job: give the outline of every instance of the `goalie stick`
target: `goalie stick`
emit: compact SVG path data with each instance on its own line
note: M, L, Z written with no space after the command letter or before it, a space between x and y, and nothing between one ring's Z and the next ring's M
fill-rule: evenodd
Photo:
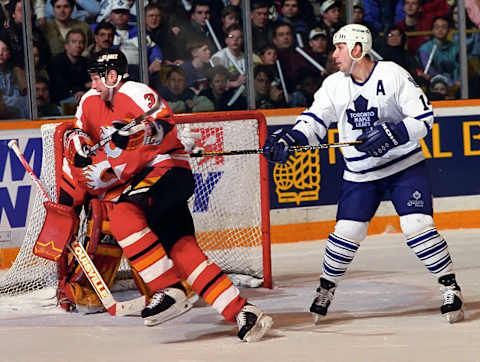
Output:
M74 240L66 247L72 251L76 259L99 298L106 309L112 316L119 316L132 314L138 312L145 307L146 298L143 296L127 301L116 301L113 296L107 285L83 246L78 240ZM44 187L30 166L19 148L16 140L12 140L8 143L8 147L12 149L32 179L48 202L50 199ZM85 238L85 228L79 228L79 237Z
M258 149L233 150L229 151L207 152L194 152L190 153L190 157L205 157L224 156L235 155L258 154L263 154L264 152L262 148ZM362 141L352 141L348 142L329 143L316 145L298 146L290 146L289 149L290 152L297 151L302 152L319 149L325 149L352 146L356 144L360 144Z
M162 105L161 99L157 99L157 101L152 108L147 111L141 115L135 118L123 127L117 130L111 134L100 140L99 142L87 149L85 151L86 156L90 155L106 144L111 141L113 133L117 133L121 131L126 131L132 128L145 119L160 109Z

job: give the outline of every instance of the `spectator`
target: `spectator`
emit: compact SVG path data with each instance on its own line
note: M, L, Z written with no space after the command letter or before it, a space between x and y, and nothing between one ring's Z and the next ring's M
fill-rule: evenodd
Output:
M352 23L359 24L366 26L370 31L372 35L372 41L374 42L378 35L378 33L375 27L369 22L365 20L365 10L363 2L360 0L354 0L353 2L353 6Z
M179 46L177 49L177 54L183 59L187 59L189 55L186 51L185 46L190 38L204 38L207 42L209 48L212 53L218 50L214 43L212 35L205 22L210 19L210 3L206 0L200 0L193 3L190 18L190 22L181 26L176 41Z
M113 45L115 31L115 27L112 23L102 22L95 27L94 34L94 43L89 46L84 52L84 56L90 59L96 59L96 54L100 51L106 49L110 49Z
M433 20L432 17L427 14L421 12L420 4L420 0L405 0L404 3L405 19L395 24L397 26L405 32L428 31L432 29ZM418 35L414 36L408 36L407 43L407 49L412 52L416 52L422 44L429 40L428 36L424 35Z
M168 14L162 6L151 3L145 7L146 27L146 31L152 41L158 45L162 51L164 60L166 63L173 64L180 64L182 61L178 59L174 46L175 42L175 35L172 33L170 25L168 21Z
M276 49L275 45L268 43L270 44L267 44L258 52L260 60L261 60L261 64L268 65L275 65L278 58L277 47Z
M313 101L315 93L320 86L322 82L321 76L317 73L307 72L303 72L300 78L295 91L291 95L289 99L289 107L307 107L311 105Z
M116 6L115 1L111 0L100 0L100 11L97 17L96 21L97 23L106 22L111 22L111 18L112 8L115 4ZM136 0L125 0L128 2L129 8L128 25L136 25L136 6L132 6Z
M87 59L81 55L85 48L85 40L83 32L79 29L72 29L67 33L66 42L64 46L64 52L54 57L48 67L51 87L53 91L53 99L61 104L78 104L82 96L90 87L90 77L87 70Z
M130 25L129 23L130 5L127 0L112 0L113 2L111 7L112 11L110 16L111 22L116 28L113 45L123 52L127 58L128 63L129 75L135 80L139 80L139 42L137 25ZM152 41L148 34L146 37L148 68L150 74L160 71L163 57L160 47Z
M64 51L65 37L68 32L73 29L80 29L84 34L86 41L86 47L93 43L93 35L90 26L85 22L73 19L71 17L75 0L51 0L55 17L47 22L45 33L50 49L52 56L58 55Z
M420 77L423 77L423 69L421 64L415 53L405 50L406 36L403 30L397 26L391 26L387 31L386 36L379 47L378 51L385 61L394 61L408 71L417 81L421 80Z
M216 53L212 56L212 63L215 65L221 65L228 69L231 74L230 80L227 88L238 87L246 82L245 68L245 57L243 51L243 35L241 27L237 24L232 24L227 30L225 40L227 46Z
M21 70L13 64L11 60L11 54L9 48L8 40L4 40L0 39L0 119L21 118L26 118L27 114L27 108L26 98L21 88L18 76L20 72L15 70Z
M207 76L209 83L209 88L202 90L199 94L194 97L194 104L192 108L192 112L215 111L242 110L246 109L246 100L244 96L240 95L233 104L229 105L235 94L235 90L231 89L227 90L227 83L231 73L223 66L216 66L207 71Z
M275 26L274 31L273 43L277 47L278 57L281 67L287 90L289 93L295 90L296 82L300 74L304 69L308 69L309 65L301 55L295 51L294 46L293 33L290 25L280 23Z
M434 101L452 99L449 95L449 79L442 75L439 74L431 78L430 83L427 94L429 100Z
M168 103L174 113L190 113L193 106L193 99L195 94L191 89L187 88L187 75L184 69L178 66L170 66L166 78L166 88L158 84L154 85L154 88L158 90L160 94Z
M23 19L22 0L9 0L7 9L8 21L2 22L3 27L0 28L0 37L8 40L10 47L11 59L14 64L20 68L25 69L24 63L25 59L23 36ZM43 33L39 28L32 24L32 36L33 40L45 55L49 58L50 51L47 42Z
M437 17L434 21L432 30L433 34L433 39L423 44L419 49L419 57L424 68L425 68L433 51L433 57L427 74L431 77L441 74L449 79L449 85L452 86L454 85L459 86L459 63L457 59L459 50L458 44L447 40L447 38L450 28L449 19L445 17Z
M44 78L48 80L50 78L49 77L47 69L47 59L45 55L41 51L39 47L36 43L33 43L32 53L34 60L35 72L35 76Z
M241 16L239 7L230 5L223 8L221 13L221 17L222 31L221 36L218 36L218 39L223 47L226 47L225 37L227 36L227 30L229 26L235 24L240 25Z
M272 86L275 76L272 66L266 65L257 65L254 70L254 83L255 95L256 109L268 109L281 108L285 107L285 103L283 91L278 88L279 87Z
M187 87L191 88L196 94L208 87L207 72L211 67L210 64L211 53L208 44L207 40L203 38L204 39L192 40L186 45L193 60L184 62L181 66L186 72L187 76Z
M50 96L49 83L47 79L43 77L36 77L36 97L38 112L38 117L48 117L61 116L61 109L57 104L52 102Z
M340 13L341 4L339 1L331 0L325 0L320 7L321 19L318 25L322 28L325 29L330 40L333 36L333 35L342 25L340 20L341 12Z
M324 68L325 68L328 55L329 51L328 43L327 34L325 30L321 28L315 28L310 31L309 36L309 43L308 41L309 48L306 49L306 52L318 63ZM326 70L322 72L309 63L308 71L322 75L326 74ZM312 103L308 103L308 105Z
M294 32L296 38L300 35L302 42L300 45L297 40L297 46L302 46L306 43L307 39L307 34L309 26L306 21L301 14L299 9L298 0L281 0L280 16L278 17L278 21L290 24Z
M101 8L101 3L97 0L76 0L73 8L72 15L72 19L83 21L92 24L96 23L96 17L99 13ZM42 12L47 19L51 19L54 15L54 11L52 7L52 3L49 1L45 2L44 0L36 0L35 13L38 18ZM44 10L40 10L43 5ZM44 21L39 20L40 23Z
M273 26L269 18L269 3L265 0L259 0L251 2L251 10L252 32L252 41L253 51L257 52L272 41L273 35Z

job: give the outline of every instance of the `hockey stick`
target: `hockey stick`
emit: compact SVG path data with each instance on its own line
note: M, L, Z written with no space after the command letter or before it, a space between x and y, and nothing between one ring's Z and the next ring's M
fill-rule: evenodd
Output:
M261 148L259 149L233 150L231 151L205 152L194 152L190 153L190 157L205 157L224 156L235 155L258 154L263 154L264 150ZM315 145L297 146L293 146L289 147L289 151L293 152L294 151L304 152L312 150L323 149L336 148L356 145L361 143L361 141L350 141L352 142L347 142L331 143Z
M90 155L106 144L111 141L113 133L117 133L121 131L123 132L128 130L132 128L145 119L160 109L162 102L158 99L154 106L147 111L141 115L135 118L120 129L117 130L111 134L102 139L97 143L91 147L85 150L86 156Z
M83 246L78 240L74 240L66 247L72 252L102 303L106 309L112 316L133 314L139 311L145 307L145 295L128 301L117 302L114 297ZM19 148L16 140L12 140L8 143L8 147L12 149L38 188L47 200L51 200L50 199L44 187L30 166ZM85 235L81 234L83 230L79 230L80 237Z

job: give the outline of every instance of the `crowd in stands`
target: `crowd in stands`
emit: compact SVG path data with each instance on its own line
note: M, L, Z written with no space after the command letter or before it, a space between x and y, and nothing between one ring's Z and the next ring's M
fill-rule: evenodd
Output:
M175 112L192 112L246 109L246 77L241 0L145 0L146 50L150 86L158 91L169 103ZM130 79L140 80L140 43L135 0L31 0L33 16L31 20L38 110L41 117L72 115L82 95L89 89L88 63L101 49L120 48L128 57ZM255 90L256 108L306 107L312 102L314 94L327 76L337 70L332 58L332 36L345 22L345 0L251 0L251 14L254 78L251 83ZM409 71L415 81L427 91L432 100L459 98L460 79L458 33L458 10L455 0L354 0L352 21L366 26L371 30L374 40L372 57L396 62ZM27 88L25 69L22 4L20 0L0 0L0 119L27 118ZM480 33L476 31L477 27L467 16L467 36L471 97L480 97L479 77Z

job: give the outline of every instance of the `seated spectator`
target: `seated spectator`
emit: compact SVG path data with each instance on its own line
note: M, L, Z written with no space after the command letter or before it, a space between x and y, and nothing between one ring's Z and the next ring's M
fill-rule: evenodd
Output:
M272 41L273 33L273 24L269 18L269 9L270 5L267 0L257 0L251 2L251 10L252 32L252 39L253 51L257 52Z
M53 99L60 104L78 104L82 96L90 87L90 77L88 71L87 59L81 55L85 48L85 39L82 31L78 29L74 29L67 32L66 42L64 46L64 52L54 57L48 67L51 87L53 91Z
M129 73L133 80L139 80L139 62L140 58L139 54L139 42L137 24L133 25L129 24L130 5L126 0L112 0L113 2L110 18L111 23L115 26L116 30L114 37L114 46L121 50L127 58ZM151 39L149 35L146 36L148 67L150 74L160 71L163 57L161 50Z
M333 0L324 0L320 7L321 18L317 25L322 28L326 30L329 39L332 39L334 34L340 29L342 25L341 18L341 2Z
M112 0L100 0L100 11L96 19L96 23L107 22L111 22L111 15L113 6L117 4ZM128 25L136 25L136 6L133 6L135 0L127 0L129 8Z
M175 36L171 30L171 27L169 23L169 14L165 9L165 7L160 6L155 3L149 3L145 8L145 22L147 35L149 35L152 41L158 45L162 51L165 64L180 64L184 62L177 57L174 44L175 44Z
M295 35L295 39L297 40L297 46L303 47L307 40L307 34L309 26L304 18L300 12L298 0L281 0L280 14L277 21L290 24L292 28ZM298 43L297 38L299 35L301 39L301 43Z
M275 65L278 58L277 47L276 49L275 45L268 43L270 44L266 44L263 48L259 50L258 54L261 61L261 64L268 65Z
M387 29L386 36L380 44L377 52L382 56L384 61L394 61L405 69L418 81L423 75L423 68L416 54L406 50L405 51L406 35L400 27L394 25Z
M2 22L3 27L0 27L0 37L9 41L11 57L13 63L20 68L25 69L25 58L23 38L23 19L22 0L10 0L7 7L5 9L8 16L8 21ZM50 50L49 52L48 44L42 32L38 27L34 25L32 20L32 37L34 44L35 42L44 54L49 57Z
M309 46L305 51L320 65L325 68L328 55L330 49L329 48L328 43L327 34L325 30L321 28L315 28L310 31L309 36L309 40L308 44ZM307 68L308 72L313 72L322 75L326 74L326 69L325 71L321 71L309 63Z
M208 87L207 72L211 67L210 63L211 53L206 40L202 38L196 40L194 39L187 44L187 48L192 57L192 61L186 61L180 66L186 71L187 79L187 86L197 94Z
M90 59L96 59L96 56L99 51L112 48L113 44L115 31L115 27L113 24L106 22L102 22L95 27L94 34L94 42L84 51L83 56Z
M169 66L170 69L167 71L166 82L166 87L164 87L159 84L154 84L153 87L158 90L160 95L167 101L174 113L188 113L192 111L193 101L195 94L191 89L187 88L187 76L185 70L178 66Z
M240 25L241 17L240 11L239 7L230 5L222 8L221 16L222 32L217 35L217 37L220 42L222 47L226 47L225 39L227 35L227 30L232 24Z
M207 76L209 83L209 88L205 89L194 97L192 110L193 112L216 111L241 110L245 110L247 106L245 96L241 95L235 100L234 96L236 92L232 89L227 90L227 83L231 73L224 66L216 66L207 71Z
M40 49L36 43L33 44L32 53L34 59L35 73L36 78L37 77L42 77L48 80L50 78L49 77L47 69L47 59L45 55L40 50Z
M221 65L228 69L232 75L228 85L229 88L235 88L245 83L246 79L245 70L245 57L243 51L243 33L241 27L237 24L232 24L227 30L225 40L227 46L216 53L212 56L212 62L214 66Z
M437 17L434 21L432 30L433 34L433 39L423 44L418 50L420 59L424 69L431 58L430 66L427 73L431 77L441 74L448 78L450 86L454 85L459 86L459 63L457 59L459 51L459 45L446 39L450 29L449 19L445 17Z
M0 119L22 118L22 119L27 117L27 100L20 86L19 87L20 82L18 78L19 72L15 69L22 70L11 62L11 56L8 41L0 39Z
M38 113L38 117L48 117L61 116L61 109L58 104L51 101L50 94L49 83L47 79L42 77L37 77L35 85L36 85L36 97Z
M92 24L96 23L96 16L100 14L101 5L100 1L96 0L76 0L73 8L72 15L72 19L83 21ZM44 14L44 17L49 20L54 17L54 11L52 7L52 3L49 1L39 0L35 0L36 3L35 8L35 13L41 24L45 20L41 20L41 14Z
M308 72L304 72L300 77L299 81L297 85L297 89L292 93L289 99L289 107L307 107L311 105L313 101L315 93L320 86L322 82L322 77L317 73Z
M282 108L286 106L283 91L277 87L272 86L275 76L272 66L266 65L259 65L254 68L254 83L255 95L256 109L267 109Z
M405 0L404 3L405 18L401 21L394 24L405 32L428 31L432 29L433 19L429 14L426 14L421 11L421 7L420 0ZM416 52L422 44L428 41L429 37L425 35L418 35L414 36L408 36L407 41L407 49L412 52Z
M87 47L93 42L93 35L90 26L85 22L78 20L72 19L71 15L72 13L75 0L51 0L55 17L47 22L45 32L52 56L58 55L64 51L65 37L68 32L73 29L80 29L83 33L86 40L85 43Z

